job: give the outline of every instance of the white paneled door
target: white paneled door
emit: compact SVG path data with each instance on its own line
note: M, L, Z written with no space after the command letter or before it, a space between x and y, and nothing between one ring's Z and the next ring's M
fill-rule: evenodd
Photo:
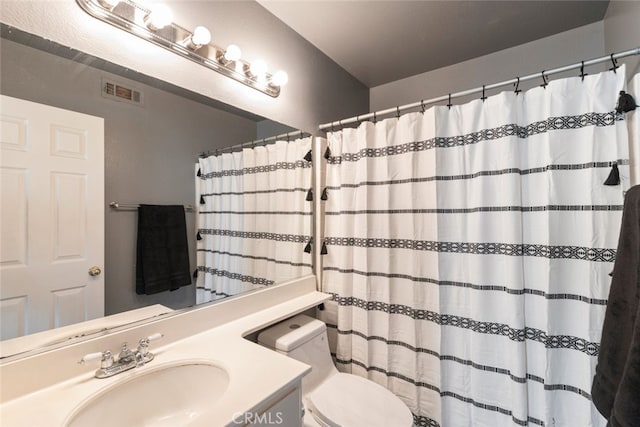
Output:
M0 317L1 339L7 339L103 316L104 312L104 170L104 119L5 96L0 96Z

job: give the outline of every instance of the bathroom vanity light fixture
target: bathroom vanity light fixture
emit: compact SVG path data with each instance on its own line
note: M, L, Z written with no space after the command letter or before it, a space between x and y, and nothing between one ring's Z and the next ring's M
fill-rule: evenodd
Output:
M90 15L179 55L273 97L279 96L281 87L288 82L287 72L280 71L270 74L264 61L256 60L250 62L241 58L241 50L237 45L231 44L225 49L211 43L211 34L207 28L200 26L190 31L174 23L172 11L165 5L156 3L151 9L134 0L76 0L80 7Z

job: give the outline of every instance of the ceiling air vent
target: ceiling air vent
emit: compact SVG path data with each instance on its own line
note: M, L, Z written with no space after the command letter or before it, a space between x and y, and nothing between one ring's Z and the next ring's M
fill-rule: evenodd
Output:
M102 79L102 90L101 92L103 97L119 101L130 103L137 105L143 105L143 97L141 91L123 85L110 80Z

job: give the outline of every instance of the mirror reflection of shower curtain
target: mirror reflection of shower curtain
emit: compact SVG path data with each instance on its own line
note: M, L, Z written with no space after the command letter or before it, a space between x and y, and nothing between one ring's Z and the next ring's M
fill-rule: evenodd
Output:
M618 94L624 85L625 73L623 66L614 72L557 80L518 95L510 91L462 105L431 109L328 134L331 156L327 165L327 198L324 241L329 251L323 260L323 290L334 296L319 315L328 323L336 342L336 363L341 370L368 377L395 392L413 410L415 425L452 427L530 425L565 426L602 426L606 423L591 404L590 389L596 363L623 203L623 191L630 186L627 130L623 118L614 112ZM603 186L614 164L618 165L622 182L615 186Z
M197 304L222 298L312 273L311 255L303 251L311 235L312 204L304 199L311 185L311 163L303 159L311 147L311 138L303 138L291 142L280 141L267 145L200 159L200 177L196 177L196 186L205 203L199 205L198 230L201 239L197 243Z

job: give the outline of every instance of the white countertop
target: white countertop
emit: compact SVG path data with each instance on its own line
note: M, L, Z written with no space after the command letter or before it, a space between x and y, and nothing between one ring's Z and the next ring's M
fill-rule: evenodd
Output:
M172 312L175 310L160 304L148 306L100 318L27 335L7 340L0 341L0 358L6 357L42 347L59 343L61 344L79 336L89 335L98 332L112 328L123 326L142 320L158 317Z
M66 380L6 402L0 405L0 423L3 427L24 426L62 426L70 414L87 399L102 390L131 377L166 364L175 364L181 361L206 361L223 367L229 375L229 385L222 397L212 404L207 416L200 417L196 424L202 423L208 427L228 425L237 414L253 410L272 395L291 387L310 371L311 367L242 338L249 334L326 301L330 296L319 292L310 292L197 334L163 346L161 341L152 342L149 350L155 354L155 359L146 365L106 379L93 378L93 371L74 376ZM66 360L59 363L76 363L76 360ZM55 369L54 365L42 369ZM118 349L111 348L112 352L117 353ZM29 375L39 375L33 372Z

